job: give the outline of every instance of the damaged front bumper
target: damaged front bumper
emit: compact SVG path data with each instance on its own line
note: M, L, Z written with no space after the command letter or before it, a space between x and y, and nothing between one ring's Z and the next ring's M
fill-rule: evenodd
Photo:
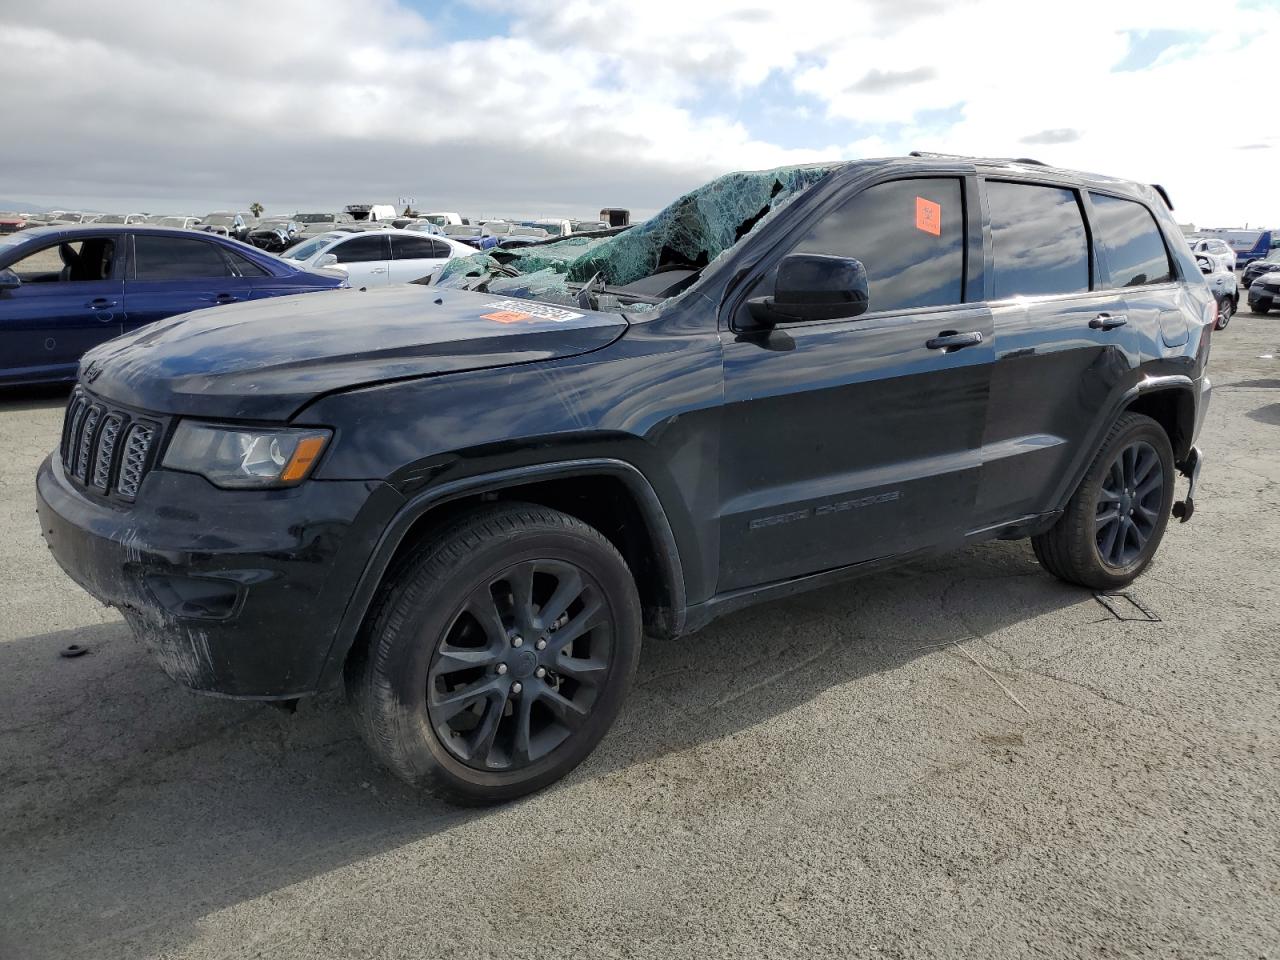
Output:
M357 531L381 528L359 520L378 484L359 481L307 483L289 490L251 492L220 490L196 475L157 470L148 475L135 504L127 508L90 497L68 481L56 452L44 461L37 474L37 508L44 537L61 568L95 598L119 609L171 678L198 692L248 699L291 699L315 692L352 587L373 549L374 539Z

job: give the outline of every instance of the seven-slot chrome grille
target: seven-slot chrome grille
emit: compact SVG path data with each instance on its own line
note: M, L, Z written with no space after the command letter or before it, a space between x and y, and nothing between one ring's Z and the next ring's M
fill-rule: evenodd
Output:
M65 417L60 452L64 469L69 477L92 492L131 501L135 499L142 481L152 464L152 453L162 430L159 423L97 400L78 387L69 401Z

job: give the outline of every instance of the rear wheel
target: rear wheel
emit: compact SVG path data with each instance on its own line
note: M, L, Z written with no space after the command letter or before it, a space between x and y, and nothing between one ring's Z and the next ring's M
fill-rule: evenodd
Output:
M1126 412L1113 425L1063 515L1050 530L1031 539L1037 559L1050 572L1063 580L1096 589L1115 589L1127 585L1140 574L1152 560L1162 538L1172 506L1175 476L1172 449L1164 429L1150 417Z
M363 640L346 668L347 692L363 737L382 762L408 783L465 802L495 802L526 794L559 779L587 756L612 724L634 676L641 643L641 611L635 584L625 561L602 534L574 517L540 506L516 504L477 510L462 517L418 548L389 581Z
M1226 328L1235 312L1235 299L1232 297L1226 297L1219 301L1218 308L1218 316L1214 329L1221 330Z

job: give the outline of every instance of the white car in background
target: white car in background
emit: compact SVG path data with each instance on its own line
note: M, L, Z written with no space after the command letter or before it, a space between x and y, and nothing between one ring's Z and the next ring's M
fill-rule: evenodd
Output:
M453 258L474 255L475 248L449 238L405 230L388 229L358 233L331 232L305 240L282 253L283 258L302 268L340 270L346 273L352 287L370 287L412 282L436 273L441 266Z
M1198 257L1207 257L1213 262L1217 271L1234 271L1236 267L1236 255L1233 249L1223 240L1215 238L1189 238L1193 254Z

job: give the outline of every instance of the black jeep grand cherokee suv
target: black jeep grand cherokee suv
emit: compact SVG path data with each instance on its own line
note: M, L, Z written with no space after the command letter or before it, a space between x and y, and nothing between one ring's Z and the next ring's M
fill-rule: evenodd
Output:
M405 780L471 801L510 798L552 782L583 760L610 726L634 676L642 635L687 635L722 613L931 552L991 538L1030 537L1042 565L1067 581L1102 590L1126 585L1150 563L1170 515L1190 516L1192 496L1174 504L1175 470L1195 480L1214 302L1158 189L1033 163L916 156L728 175L684 197L643 225L453 260L435 284L284 299L222 308L156 324L90 352L69 405L61 445L38 470L39 513L47 541L64 569L96 597L119 608L171 676L196 691L245 698L293 700L343 679L360 728L374 752Z

